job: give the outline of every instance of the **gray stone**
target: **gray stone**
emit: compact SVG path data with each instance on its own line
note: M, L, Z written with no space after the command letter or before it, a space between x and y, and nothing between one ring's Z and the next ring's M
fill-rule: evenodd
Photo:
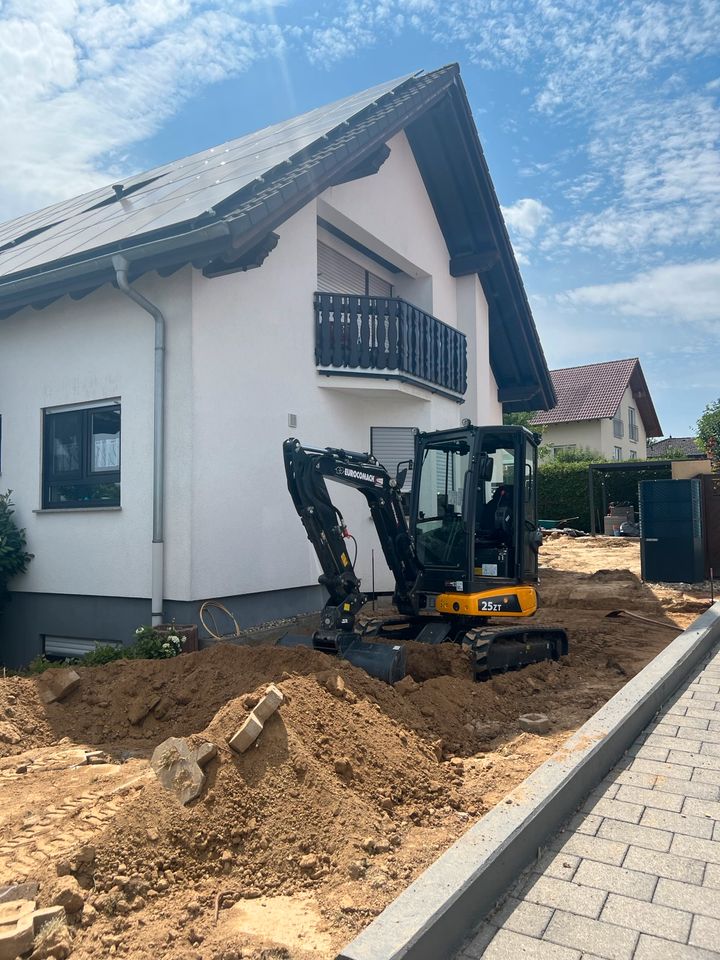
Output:
M519 717L519 727L525 732L543 735L549 732L551 728L551 721L545 714L537 713L531 713Z
M38 679L37 683L40 699L46 704L61 701L79 686L81 678L77 672L69 668L47 669Z
M151 765L159 780L166 789L175 794L183 805L195 799L201 792L206 778L198 761L198 755L206 757L208 744L203 744L199 747L193 747L185 739L170 737L156 747L151 758Z

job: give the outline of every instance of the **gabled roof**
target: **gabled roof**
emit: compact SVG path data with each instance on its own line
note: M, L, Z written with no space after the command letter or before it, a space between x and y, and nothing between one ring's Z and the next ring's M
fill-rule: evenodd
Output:
M557 405L551 410L537 415L533 422L537 424L547 424L611 418L616 415L626 389L630 387L648 437L661 436L662 432L638 358L630 358L550 371L557 398Z
M648 458L660 458L667 459L669 452L678 451L686 457L696 459L706 459L706 455L699 447L695 438L691 437L671 437L660 440L648 445L647 454Z
M375 172L387 156L386 141L405 130L448 247L452 275L479 274L490 308L490 355L501 399L507 409L542 409L553 405L555 396L540 342L456 64L392 81L227 143L0 225L0 319L30 304L40 309L66 293L77 299L115 278L112 258L120 254L129 262L130 281L151 270L167 275L187 263L213 273L260 261L274 244L273 230L331 185Z

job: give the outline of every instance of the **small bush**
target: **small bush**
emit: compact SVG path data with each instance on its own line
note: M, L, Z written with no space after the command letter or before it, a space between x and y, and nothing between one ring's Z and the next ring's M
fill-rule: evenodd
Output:
M149 626L139 626L135 632L135 641L128 645L98 644L95 649L79 658L67 658L63 660L49 660L41 654L30 662L27 668L27 672L34 675L41 674L49 669L80 666L85 667L100 666L121 659L165 659L174 657L181 653L186 639L172 632L166 633Z
M14 513L12 501L10 499L12 491L8 490L5 494L0 494L0 610L6 600L8 593L7 585L11 578L25 572L29 563L34 556L26 551L26 535L24 529L18 528L13 518Z

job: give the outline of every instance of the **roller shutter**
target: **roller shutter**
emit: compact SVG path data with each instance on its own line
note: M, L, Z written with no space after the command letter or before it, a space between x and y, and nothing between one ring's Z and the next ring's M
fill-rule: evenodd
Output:
M416 428L406 427L371 427L371 452L385 468L393 478L396 474L398 463L414 459L414 451ZM410 490L412 482L412 473L410 469L403 487L403 491Z
M317 288L319 292L340 293L386 297L392 297L392 287L390 283L368 271L358 264L321 241L318 241L318 283Z

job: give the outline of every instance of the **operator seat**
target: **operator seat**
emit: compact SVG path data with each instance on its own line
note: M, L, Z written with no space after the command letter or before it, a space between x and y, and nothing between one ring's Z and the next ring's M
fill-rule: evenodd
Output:
M478 538L482 540L488 540L494 543L510 543L511 533L501 521L502 516L510 516L510 523L512 518L513 496L513 485L501 484L494 492L490 500L479 509L476 524Z

